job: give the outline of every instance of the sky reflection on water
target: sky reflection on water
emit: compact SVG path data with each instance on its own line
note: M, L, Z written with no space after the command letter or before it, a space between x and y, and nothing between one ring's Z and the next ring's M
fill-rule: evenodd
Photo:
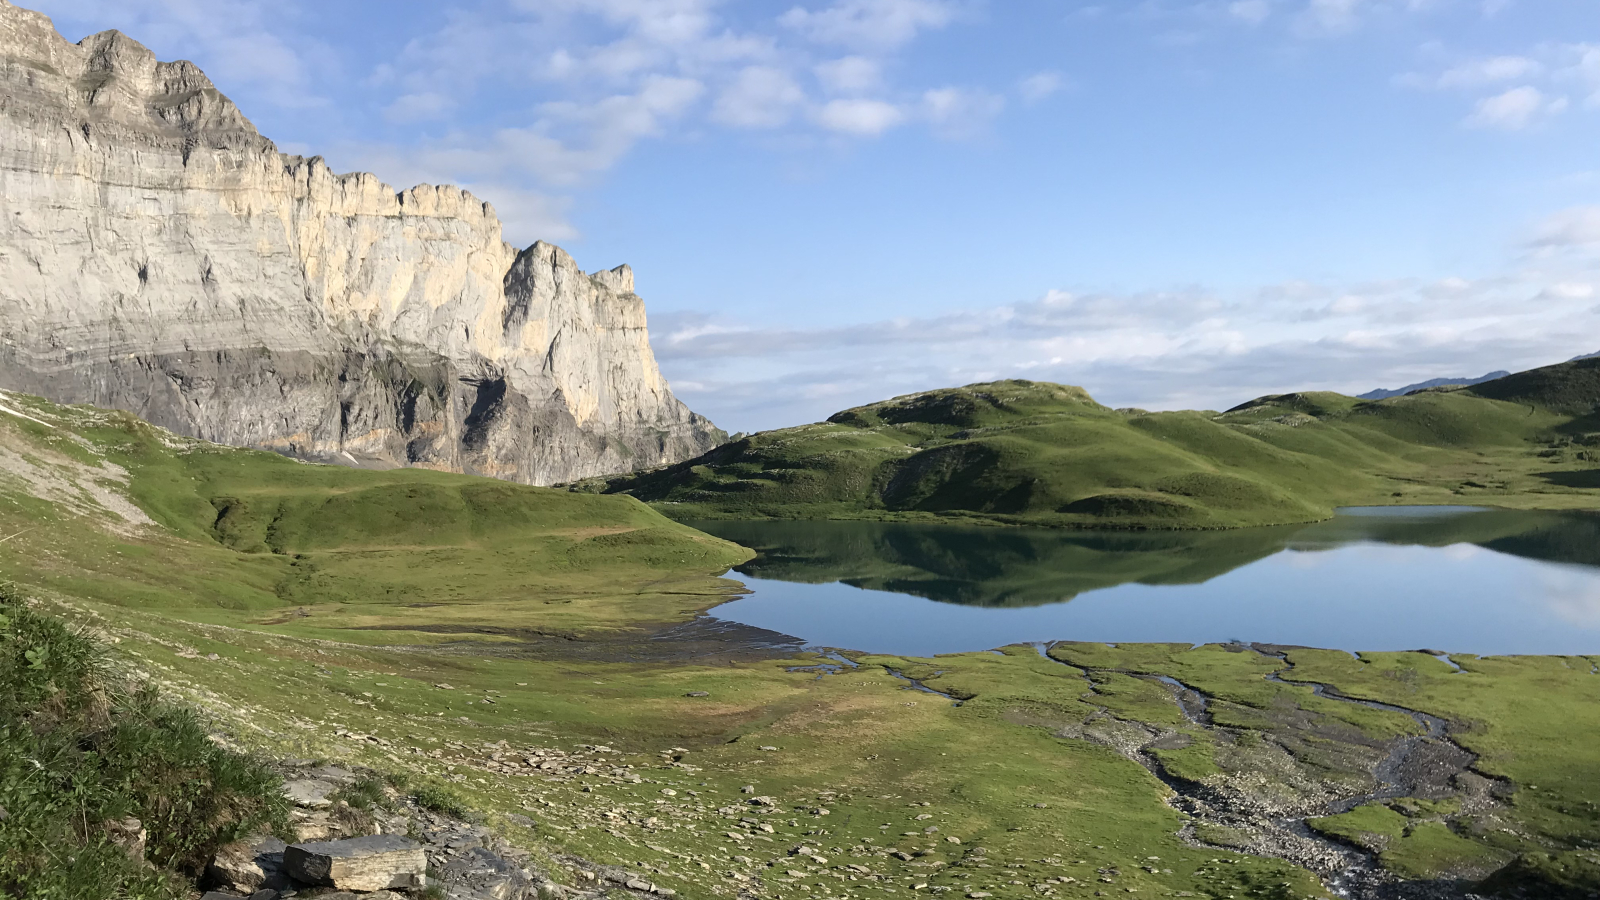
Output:
M1437 546L1321 536L1325 530L1290 534L1282 548L1195 584L1123 583L1086 590L1062 602L1001 606L942 602L909 593L855 587L834 578L815 584L733 572L754 594L715 608L714 617L798 636L813 645L915 656L979 650L1021 642L1054 640L1199 643L1236 640L1372 651L1427 649L1483 655L1600 653L1600 568L1588 564L1521 555L1462 541ZM1539 555L1556 542L1547 517L1539 528L1503 528L1479 542L1514 547ZM1358 516L1341 517L1333 521L1345 527ZM839 560L829 559L816 565L823 572ZM785 570L805 579L805 566ZM1489 520L1480 519L1469 526L1482 531ZM765 575L759 560L749 569ZM840 523L809 523L822 529Z

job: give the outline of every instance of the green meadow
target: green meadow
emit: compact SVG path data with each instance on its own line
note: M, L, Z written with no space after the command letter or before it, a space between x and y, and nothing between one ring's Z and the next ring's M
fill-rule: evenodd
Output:
M685 632L682 625L740 591L723 573L751 553L669 519L634 497L549 490L420 470L376 472L311 465L175 437L126 415L5 395L0 431L0 563L13 591L91 630L120 661L200 712L229 745L282 757L330 759L373 767L412 789L452 798L563 873L567 855L634 868L687 897L1100 896L1328 898L1313 849L1337 848L1372 878L1467 886L1508 865L1560 886L1600 836L1592 747L1600 747L1596 659L1454 657L1461 670L1425 654L1366 654L1228 646L1061 644L921 659L845 654L844 661ZM1429 713L1450 724L1433 746L1443 780L1417 777L1412 795L1382 797L1330 816L1329 802L1381 792L1371 772L1400 742L1429 740L1411 714L1353 703L1351 697ZM1154 430L1128 415L1052 394L1039 408L1068 402L1105 435L1203 433L1277 446L1190 413ZM1170 463L1165 479L1201 457L1152 438L1140 447ZM541 770L522 761L555 749L588 762L576 770ZM1276 438L1339 443L1314 431L1263 429ZM1312 836L1286 837L1276 821L1305 821ZM1421 485L1408 498L1455 496L1450 488ZM1428 402L1511 404L1440 394ZM1551 488L1554 503L1585 499ZM1494 465L1522 458L1510 444ZM1329 476L1326 503L1343 489Z

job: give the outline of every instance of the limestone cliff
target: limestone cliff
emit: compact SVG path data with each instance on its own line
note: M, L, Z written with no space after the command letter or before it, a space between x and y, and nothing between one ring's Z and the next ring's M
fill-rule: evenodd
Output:
M281 154L191 62L159 63L147 48L113 30L69 44L44 16L0 1L0 387L124 409L176 431L218 442L266 448L309 459L375 466L415 465L544 484L688 459L713 447L723 434L672 396L653 359L644 310L627 266L586 275L563 250L541 242L520 252L506 243L492 207L458 188L422 186L398 193L369 174L334 175L320 160Z

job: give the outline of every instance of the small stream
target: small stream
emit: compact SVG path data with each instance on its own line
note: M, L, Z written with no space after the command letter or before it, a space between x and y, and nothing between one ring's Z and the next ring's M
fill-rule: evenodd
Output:
M1309 689L1319 698L1406 715L1420 726L1424 733L1394 739L1385 758L1370 770L1376 786L1374 790L1324 803L1317 809L1300 815L1271 817L1270 822L1294 843L1318 849L1309 860L1305 853L1260 851L1321 871L1327 888L1340 897L1369 896L1389 879L1370 852L1321 835L1307 825L1309 819L1347 812L1364 804L1405 797L1436 799L1452 795L1451 780L1474 764L1477 757L1449 739L1449 722L1437 716L1405 707L1347 696L1327 684L1284 678L1295 668L1284 652L1257 644L1244 647L1283 663L1284 667L1264 676L1269 682ZM1174 792L1174 806L1198 819L1205 820L1215 801L1206 787L1171 776L1149 750L1167 736L1159 734L1130 755ZM1133 671L1107 670L1160 683L1169 689L1188 723L1210 730L1216 728L1210 710L1211 698L1199 689L1170 676ZM1031 642L1042 657L1069 666L1048 654L1055 642ZM1188 840L1204 846L1190 825L1181 834Z

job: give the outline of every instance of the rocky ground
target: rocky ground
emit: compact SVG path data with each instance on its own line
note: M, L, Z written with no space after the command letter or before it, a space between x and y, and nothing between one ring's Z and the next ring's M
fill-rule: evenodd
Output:
M652 883L648 874L594 863L572 856L562 856L552 865L535 861L532 854L485 825L433 809L385 784L376 772L302 760L282 762L286 792L296 805L293 815L297 842L291 845L273 836L258 836L227 846L217 853L203 880L206 900L249 897L253 900L289 900L298 896L326 900L396 900L398 891L451 900L584 900L620 891L637 897L672 898L675 890ZM354 875L318 877L293 864L295 852L306 849L336 856L346 853L362 862ZM538 828L533 818L512 815L507 824L527 829ZM382 836L383 842L373 846L370 836Z

